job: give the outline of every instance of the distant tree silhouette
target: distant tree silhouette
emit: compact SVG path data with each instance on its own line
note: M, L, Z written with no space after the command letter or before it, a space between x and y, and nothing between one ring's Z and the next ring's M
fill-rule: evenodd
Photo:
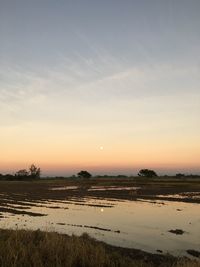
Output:
M23 170L20 170L15 173L15 177L22 179L24 179L28 177L29 175L28 171L25 169L21 169Z
M117 178L127 178L127 175L117 175Z
M88 179L92 177L92 176L89 172L85 171L80 171L77 175L79 176L77 177Z
M31 178L40 178L41 172L40 168L38 168L33 164L32 164L29 169L29 174Z
M185 177L185 174L179 173L177 173L176 176L178 178Z
M36 178L40 178L41 171L39 167L38 169L34 164L32 164L29 169L28 172L26 169L22 169L16 172L14 178L17 179L21 179ZM8 176L7 178L9 178Z
M15 179L15 176L11 174L5 174L4 177L6 180L11 180Z
M155 171L148 169L141 169L138 174L138 176L147 177L151 178L152 177L157 177L157 175Z

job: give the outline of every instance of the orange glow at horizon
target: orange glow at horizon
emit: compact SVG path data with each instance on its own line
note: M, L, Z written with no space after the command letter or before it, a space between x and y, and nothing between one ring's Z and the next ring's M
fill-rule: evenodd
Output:
M118 138L107 139L94 136L76 136L69 138L62 136L61 138L51 134L46 136L40 134L40 138L34 138L29 136L23 139L16 135L15 138L10 138L8 142L3 143L1 147L0 164L0 170L16 170L20 168L26 168L32 163L39 165L45 171L57 170L58 172L66 170L77 170L81 168L88 168L99 171L121 169L128 170L143 167L162 169L191 168L191 173L193 168L196 169L200 166L200 147L195 142L188 144L184 143L184 140L176 140L175 144L165 142L164 144L163 140L154 139L145 141L141 139L140 141L132 139L126 140L124 139L119 142ZM103 143L103 149L100 148Z
M26 168L32 163L39 165L44 171L55 170L60 171L77 169L82 168L90 168L97 171L114 170L122 168L125 172L136 168L144 167L160 169L180 169L189 168L191 173L193 169L200 170L200 144L198 131L194 132L194 129L188 127L183 133L182 128L176 130L176 120L166 123L163 119L158 117L156 121L148 122L138 119L138 123L131 124L130 120L124 123L121 119L120 123L99 124L94 117L93 123L87 122L86 125L82 124L66 124L63 122L46 123L37 121L33 122L24 122L18 125L2 126L0 134L1 134L0 145L1 150L0 157L0 173L4 170L16 170L20 168ZM169 132L168 126L171 127Z

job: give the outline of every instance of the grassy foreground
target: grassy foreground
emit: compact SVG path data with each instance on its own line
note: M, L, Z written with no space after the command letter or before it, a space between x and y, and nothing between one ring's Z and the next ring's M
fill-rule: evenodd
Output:
M12 230L0 230L0 266L3 267L78 267L125 267L133 266L140 267L152 267L157 266L170 267L168 266L178 267L182 266L187 267L200 267L199 263L186 260L177 260L176 258L169 256L161 256L143 252L139 250L117 248L95 240L84 233L81 237L62 235L55 233L50 233L38 231Z

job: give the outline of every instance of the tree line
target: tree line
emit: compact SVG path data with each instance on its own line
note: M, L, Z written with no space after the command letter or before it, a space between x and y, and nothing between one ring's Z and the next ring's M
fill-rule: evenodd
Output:
M21 169L17 171L14 175L10 174L8 174L4 175L0 174L0 178L4 178L10 180L20 180L35 179L39 179L41 176L41 169L37 167L33 164L27 169L29 170L25 169Z
M41 178L41 169L35 165L33 164L27 169L21 169L17 171L14 175L10 174L4 174L6 175L0 174L0 179L11 180L22 180L37 179ZM140 177L149 178L154 178L158 177L157 173L153 170L149 169L142 169L138 172L138 176ZM90 179L92 176L92 174L85 170L81 170L81 171L76 174L78 175L73 175L72 178ZM183 177L197 178L200 176L198 175L186 175L182 173L178 173L174 176L177 178L185 178ZM123 175L118 175L114 176L106 175L99 175L95 177L102 177L107 178L105 177L122 178L126 178L129 176ZM166 174L164 177L168 177ZM62 177L54 177L56 178L60 178ZM65 178L66 177L64 177L61 178Z

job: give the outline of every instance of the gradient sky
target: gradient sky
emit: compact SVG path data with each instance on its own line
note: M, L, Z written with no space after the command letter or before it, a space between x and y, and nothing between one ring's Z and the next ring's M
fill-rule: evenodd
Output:
M180 171L196 173L200 170L200 0L194 0L55 0L0 0L0 173L13 172L21 168L25 168L33 162L41 167L44 175L51 174L73 174L83 168L95 173L134 173L141 168L152 168L161 173L173 173Z

